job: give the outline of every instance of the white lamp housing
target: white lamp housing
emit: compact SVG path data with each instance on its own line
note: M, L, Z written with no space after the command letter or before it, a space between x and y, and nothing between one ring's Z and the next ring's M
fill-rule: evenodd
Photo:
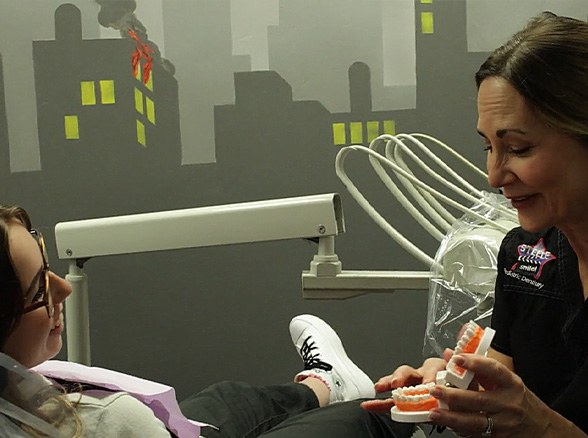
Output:
M178 249L300 238L313 238L336 235L345 231L340 196L334 193L325 194L185 209L64 222L56 224L55 233L59 259L84 259L100 256Z

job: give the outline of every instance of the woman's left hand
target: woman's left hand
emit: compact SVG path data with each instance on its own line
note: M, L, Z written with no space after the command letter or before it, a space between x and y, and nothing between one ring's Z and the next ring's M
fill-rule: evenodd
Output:
M437 386L431 391L432 395L446 403L450 409L436 409L431 412L430 419L431 423L451 428L461 436L524 437L543 437L549 425L546 413L549 409L539 398L526 388L520 377L496 360L477 355L463 354L455 357L456 364L475 373L475 380L483 387L483 391L462 390L457 388Z

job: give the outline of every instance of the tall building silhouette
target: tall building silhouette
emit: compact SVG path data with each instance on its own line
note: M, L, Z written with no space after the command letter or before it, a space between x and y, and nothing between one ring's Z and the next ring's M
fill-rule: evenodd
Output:
M431 132L446 133L449 139L455 130L454 123L471 124L471 133L475 132L474 122L476 113L475 102L475 85L473 79L473 73L486 54L468 54L467 43L466 12L467 2L463 1L433 2L421 0L416 0L417 85L417 113L420 126L415 129ZM452 115L448 122L448 114Z
M165 52L177 68L176 76L181 86L181 127L183 148L182 159L183 164L212 163L216 161L214 126L214 106L233 103L235 96L233 85L233 72L250 71L251 67L249 56L233 54L231 31L231 2L227 0L216 0L212 2L192 1L166 1L162 3L163 16L162 18L165 30Z
M358 2L354 0L342 0L335 2L295 2L280 0L279 25L268 28L269 56L269 68L276 71L292 86L295 99L299 100L318 99L330 112L345 112L349 110L349 99L345 92L348 86L347 73L349 66L358 61L369 65L372 72L372 83L376 94L383 95L383 75L382 10L380 1ZM388 103L380 102L379 108L394 108L389 98Z
M33 41L41 163L44 172L63 175L69 184L96 184L100 181L105 182L143 184L143 179L172 173L181 164L181 145L179 127L178 85L174 77L157 62L149 59L149 55L141 56L144 44L131 38L83 40L80 10L71 4L64 4L57 9L55 15L55 41ZM133 69L132 60L139 58L137 68Z
M337 148L332 147L331 132L331 115L319 101L295 101L292 97L292 87L275 71L258 71L235 73L235 85L236 97L234 105L215 106L215 134L217 146L217 161L222 170L226 189L246 193L253 199L307 193L309 182L321 181L330 185L335 179L332 164Z
M353 144L362 144L367 145L375 138L383 134L396 135L397 123L401 123L398 128L403 129L403 122L407 116L414 113L414 110L389 110L373 111L371 72L369 66L361 62L356 62L349 67L348 75L349 81L350 111L332 114L332 140L334 145L341 146Z

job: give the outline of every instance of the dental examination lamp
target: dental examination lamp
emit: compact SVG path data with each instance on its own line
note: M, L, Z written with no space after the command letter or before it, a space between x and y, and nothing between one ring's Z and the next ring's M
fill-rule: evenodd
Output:
M89 306L87 277L83 269L86 261L94 257L178 249L225 245L300 238L318 240L318 250L310 264L310 270L302 272L303 297L313 299L344 299L372 292L393 292L399 289L412 289L427 290L430 276L428 272L388 271L344 271L335 252L334 237L345 231L341 199L337 193L306 196L157 212L64 222L58 223L55 229L58 258L69 260L69 268L66 278L70 283L74 292L66 302L66 319L68 360L90 365Z
M339 194L325 194L203 207L64 222L58 223L55 229L56 244L59 258L69 260L69 269L66 277L75 292L66 301L67 316L66 320L68 359L77 363L90 364L89 315L87 277L83 269L86 261L94 257L178 249L203 247L300 238L319 240L319 253L334 247L334 236L345 231Z

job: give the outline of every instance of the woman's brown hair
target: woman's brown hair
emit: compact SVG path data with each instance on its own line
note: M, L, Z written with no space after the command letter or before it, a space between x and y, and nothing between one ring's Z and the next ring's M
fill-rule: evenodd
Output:
M558 16L550 12L544 12L529 21L526 27L512 36L510 40L493 52L481 66L475 76L477 87L488 77L500 77L508 81L538 113L549 126L588 145L588 23L574 18Z

